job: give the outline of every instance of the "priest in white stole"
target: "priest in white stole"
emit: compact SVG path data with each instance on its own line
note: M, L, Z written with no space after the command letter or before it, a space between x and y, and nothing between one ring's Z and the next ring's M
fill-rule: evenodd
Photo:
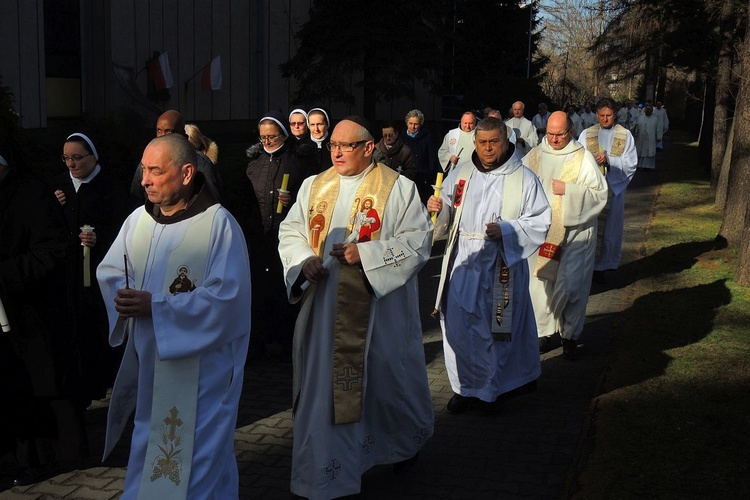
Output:
M597 104L597 118L599 123L583 131L578 140L594 157L597 163L605 173L609 190L608 203L600 214L597 231L597 249L594 270L594 281L603 281L603 271L616 270L619 266L621 258L624 223L625 198L626 190L635 173L638 160L634 138L629 130L620 124L615 124L615 102L609 98L602 98Z
M334 165L324 172L303 182L296 201L280 228L279 245L290 301L303 300L294 338L294 432L291 492L310 499L328 499L360 493L361 475L376 464L394 464L394 473L404 472L414 463L416 455L433 432L434 415L427 377L418 302L417 274L430 256L433 227L413 182L384 165L371 163L375 143L362 117L347 117L334 128L329 144ZM369 217L359 217L364 206Z
M540 145L523 158L523 162L539 177L552 208L552 223L546 240L540 249L529 258L529 266L532 271L530 289L541 347L551 343L549 337L559 331L563 340L563 354L567 359L575 357L577 342L583 330L596 250L597 217L607 202L607 183L593 156L573 137L573 123L566 113L559 111L552 114L548 121L546 136Z
M123 499L237 498L239 485L233 440L250 330L250 276L248 255L243 234L235 219L211 196L202 174L195 172L195 151L184 136L173 134L153 139L142 154L143 184L149 200L126 219L120 232L97 271L111 326L110 344L128 343L113 391L109 410L105 458L117 441L129 416L135 409L135 422L123 495Z
M544 241L550 222L550 208L541 185L535 174L523 166L507 136L507 128L501 120L489 117L480 122L475 133L475 153L450 173L443 184L440 198L430 197L427 207L430 212L438 212L437 228L441 228L451 220L436 306L443 333L446 368L454 394L447 407L449 411L458 413L474 408L496 413L511 391L532 386L541 373L536 324L528 289L530 276L527 260Z

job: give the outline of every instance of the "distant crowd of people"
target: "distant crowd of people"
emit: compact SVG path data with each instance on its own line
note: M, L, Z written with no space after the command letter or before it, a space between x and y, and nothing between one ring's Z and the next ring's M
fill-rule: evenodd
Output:
M347 116L335 121L321 108L269 111L260 118L241 181L224 182L219 167L219 145L174 110L163 112L135 170L130 188L117 184L100 158L94 133L72 132L61 146L64 170L51 186L30 178L18 147L7 133L0 137L0 293L0 373L6 381L4 397L14 405L0 417L0 454L13 453L19 468L14 484L29 485L55 474L60 465L80 463L89 453L83 414L92 401L105 398L110 387L106 457L135 413L124 498L237 498L238 478L233 441L245 364L276 344L293 366L294 437L290 491L304 498L332 498L359 493L362 473L377 464L392 464L397 475L410 470L433 431L434 413L427 379L418 304L417 276L438 239L446 240L433 316L440 320L447 373L453 392L447 411L497 413L508 399L533 391L541 371L540 354L561 345L564 358L576 360L591 282L602 282L620 265L626 189L637 169L652 169L669 122L662 103L620 106L606 97L593 104L551 112L544 103L530 120L521 101L513 103L504 122L500 110L466 111L440 141L434 139L420 110L410 110L401 121L385 121L376 128L361 116Z

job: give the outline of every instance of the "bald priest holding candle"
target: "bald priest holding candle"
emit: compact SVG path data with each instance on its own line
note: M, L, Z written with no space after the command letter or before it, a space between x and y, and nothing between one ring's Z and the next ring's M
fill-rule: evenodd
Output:
M148 201L129 216L96 273L109 316L111 345L127 344L110 402L105 457L116 443L130 414L135 410L135 420L123 498L237 498L239 485L233 440L250 330L250 268L244 236L236 221L210 194L202 174L195 169L195 150L182 135L172 134L151 140L142 157L143 181Z
M427 378L418 303L417 274L430 257L433 227L413 182L384 165L371 161L375 143L364 119L354 116L343 119L334 129L328 144L334 166L302 183L296 202L279 228L279 248L290 300L302 302L294 340L294 433L291 492L310 499L328 499L360 493L361 475L376 464L393 464L394 473L403 473L414 465L418 452L433 432L434 415Z

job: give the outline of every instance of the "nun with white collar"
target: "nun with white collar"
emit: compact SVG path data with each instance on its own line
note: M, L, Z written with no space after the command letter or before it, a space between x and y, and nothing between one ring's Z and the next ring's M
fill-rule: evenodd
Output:
M326 144L329 140L329 130L331 125L328 113L323 108L314 108L308 111L308 127L310 131L310 139L317 147L317 151L316 158L321 172L325 170L333 165L331 154L326 148Z
M127 213L127 193L124 185L118 185L113 178L99 163L99 152L91 138L85 134L77 132L68 136L63 145L61 159L67 169L56 178L54 193L63 212L67 230L67 295L74 318L82 371L80 399L82 411L93 400L105 398L107 389L113 384L119 362L119 352L108 346L108 320L95 275L96 269L116 236Z

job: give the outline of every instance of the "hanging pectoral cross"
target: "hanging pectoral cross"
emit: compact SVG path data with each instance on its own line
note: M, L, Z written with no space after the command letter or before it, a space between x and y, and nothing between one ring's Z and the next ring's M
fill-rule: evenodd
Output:
M183 422L180 418L177 417L179 410L173 406L169 411L171 417L165 417L163 421L169 426L169 440L174 442L176 431L176 427L182 426Z

